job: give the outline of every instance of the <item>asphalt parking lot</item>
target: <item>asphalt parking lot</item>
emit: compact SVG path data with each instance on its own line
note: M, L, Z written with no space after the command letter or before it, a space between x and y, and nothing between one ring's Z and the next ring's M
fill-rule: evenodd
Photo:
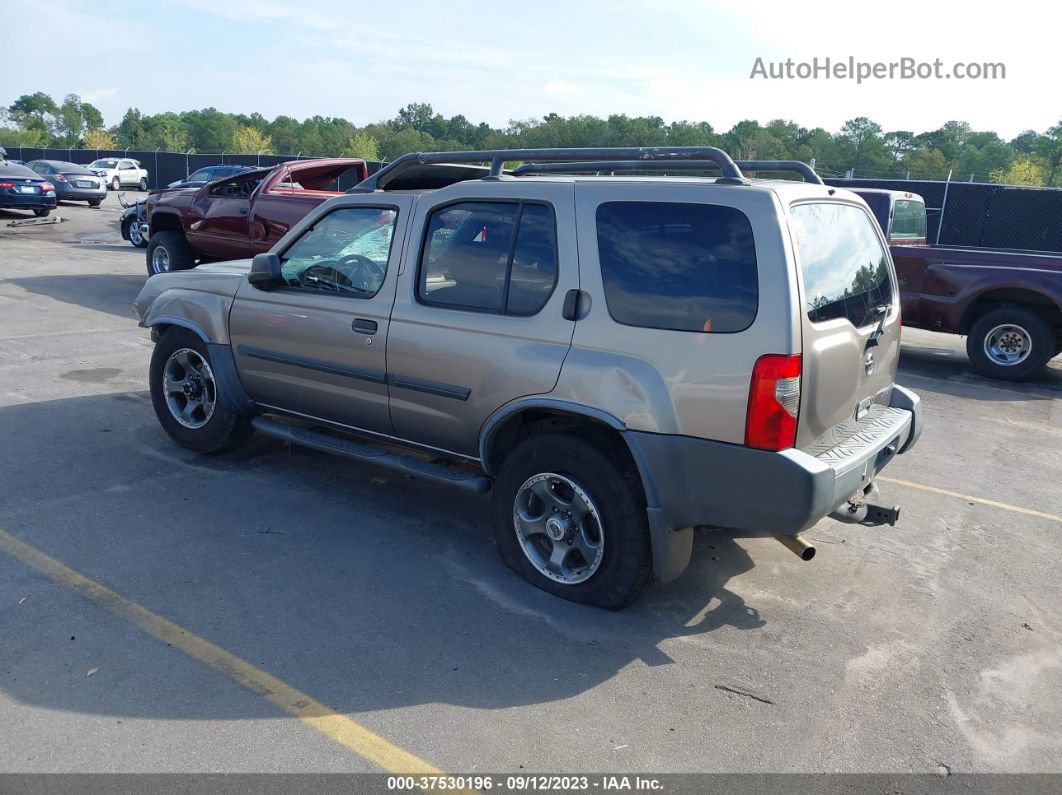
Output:
M615 614L564 602L528 586L500 563L491 539L487 500L265 439L227 456L206 459L176 447L159 428L146 395L150 341L129 308L146 276L143 252L120 239L118 201L112 193L100 209L61 204L59 225L9 230L15 212L0 217L0 772L372 771L413 759L449 772L818 771L875 772L1062 771L1062 358L1031 383L990 382L969 372L961 338L906 329L900 381L922 395L926 427L920 445L888 468L882 494L904 511L896 528L865 529L826 521L808 533L820 554L807 564L773 540L700 534L689 570L675 584L655 587L631 609Z

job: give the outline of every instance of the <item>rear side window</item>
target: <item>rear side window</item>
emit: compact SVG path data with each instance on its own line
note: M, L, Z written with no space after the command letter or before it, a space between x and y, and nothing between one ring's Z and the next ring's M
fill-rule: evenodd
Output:
M806 310L813 323L844 317L857 327L867 325L875 316L875 308L892 303L893 286L888 256L879 239L872 220L861 208L833 203L810 203L795 206L792 210L793 233L803 275Z
M750 327L758 308L757 264L752 228L748 217L738 209L717 205L680 203L611 202L599 205L596 218L600 264L608 311L617 322L634 326L694 332L738 332Z
M430 216L417 287L417 296L423 303L502 314L529 316L539 312L552 294L557 279L557 247L553 212L548 206L528 203L462 202L436 210Z
M921 239L926 237L926 214L924 205L920 202L911 200L898 200L894 203L892 225L889 238L899 240Z

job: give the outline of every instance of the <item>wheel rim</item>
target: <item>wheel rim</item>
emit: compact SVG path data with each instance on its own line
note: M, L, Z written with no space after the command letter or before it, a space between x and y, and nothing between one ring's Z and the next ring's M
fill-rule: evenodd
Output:
M558 583L572 585L584 582L598 570L603 559L604 535L600 512L586 491L570 478L554 473L542 473L529 478L518 490L514 503L513 520L517 538L526 557L541 574Z
M163 390L170 413L180 424L189 429L200 429L209 422L215 409L217 394L211 368L204 358L195 350L183 348L171 354L163 369Z
M139 223L135 221L129 225L128 233L130 240L134 245L138 246L144 241L139 230Z
M984 340L984 350L986 355L993 363L1003 366L1013 366L1024 362L1032 352L1032 338L1027 330L1014 324L1000 324L987 333Z
M152 266L154 273L161 273L168 272L170 265L170 261L168 252L164 246L157 246L152 253Z

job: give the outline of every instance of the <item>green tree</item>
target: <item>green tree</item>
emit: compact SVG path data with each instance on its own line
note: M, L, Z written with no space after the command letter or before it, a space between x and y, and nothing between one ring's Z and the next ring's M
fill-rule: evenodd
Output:
M12 119L24 130L37 130L47 135L51 135L59 109L54 100L47 94L39 91L31 95L22 95L9 106L8 110Z
M85 149L105 149L112 150L117 148L117 142L111 134L101 128L95 128L87 131L84 135L82 143Z
M257 128L249 126L237 126L228 150L234 152L247 154L272 153L272 141Z
M903 164L904 168L909 171L912 177L918 179L942 179L946 177L949 170L948 164L942 153L936 149L919 148L908 155Z
M1045 184L1045 173L1042 163L1033 157L1024 156L1016 159L1007 170L1000 169L992 173L991 178L993 182L1014 185L1041 186Z
M364 131L358 131L349 139L346 147L343 152L344 156L361 158L367 161L380 161L379 146L376 138Z

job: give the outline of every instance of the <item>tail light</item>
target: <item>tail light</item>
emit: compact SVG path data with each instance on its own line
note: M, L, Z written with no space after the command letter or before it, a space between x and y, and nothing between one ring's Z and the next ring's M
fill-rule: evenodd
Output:
M57 174L55 177L56 180L60 182L65 182L67 181L65 176L61 174Z
M751 380L746 423L745 444L753 448L776 451L793 447L795 443L799 407L802 360L800 355L769 354L760 357L755 363Z
M9 182L3 181L5 182L0 182L0 189L13 189L17 186L13 182Z
M50 182L44 182L39 184L39 187L42 193L46 193L55 190L55 186Z

